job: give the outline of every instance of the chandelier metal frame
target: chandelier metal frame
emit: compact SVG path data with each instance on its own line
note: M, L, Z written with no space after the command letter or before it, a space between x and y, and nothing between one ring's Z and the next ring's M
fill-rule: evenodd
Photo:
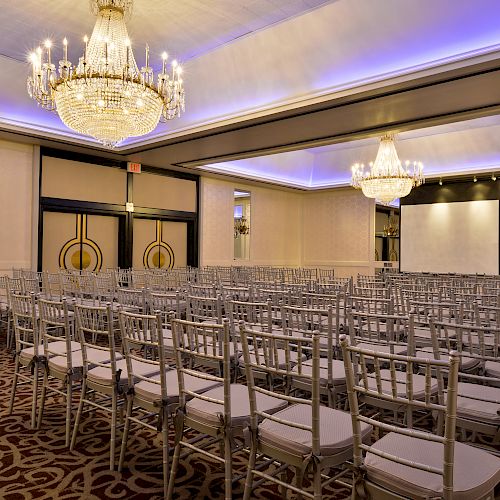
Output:
M160 121L167 121L180 116L185 107L185 96L181 66L174 60L171 64L171 71L167 71L167 52L162 53L162 70L155 75L153 69L149 64L149 47L146 46L145 66L138 68L128 36L125 20L131 13L133 0L90 0L91 11L98 15L91 38L84 37L84 53L75 66L68 59L68 43L65 37L63 44L63 59L59 61L58 70L52 60L52 44L48 39L44 45L45 50L40 47L30 54L32 73L27 80L28 93L42 108L57 112L65 125L81 134L92 136L107 147L114 147L123 140L132 136L142 136L154 130Z

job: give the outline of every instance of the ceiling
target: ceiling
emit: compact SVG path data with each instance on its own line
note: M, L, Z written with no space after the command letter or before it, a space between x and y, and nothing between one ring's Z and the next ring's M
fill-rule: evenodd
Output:
M500 173L500 115L481 118L409 131L398 134L396 138L396 147L401 160L420 161L424 164L424 172L427 177L443 177L483 172ZM325 146L278 154L208 165L202 168L207 171L226 174L231 173L242 177L306 189L320 189L350 185L350 167L355 163L367 164L375 159L378 147L378 139L374 137Z
M196 137L223 135L220 131L240 127L242 132L233 138L227 152L249 150L248 156L259 156L258 146L250 147L252 136L247 124L274 120L285 113L292 113L374 92L384 95L385 89L432 77L437 81L440 75L481 64L500 65L500 2L493 0L164 0L135 0L133 13L128 25L136 59L143 65L142 47L149 43L153 62L164 49L183 62L186 88L186 112L181 118L159 126L148 136L130 139L115 150L115 154L160 167L189 166L188 156L176 159L164 145L184 142L186 149L196 150L197 158L216 157L203 142L190 142ZM61 141L53 144L90 146L108 155L95 141L69 131L55 114L39 109L27 96L25 85L28 68L26 57L30 50L49 36L56 42L65 36L69 39L70 56L74 61L81 53L81 37L91 32L94 21L86 0L25 0L21 2L5 2L0 11L0 131ZM422 96L416 92L412 103L394 99L390 108L382 98L358 116L357 130L372 130L364 139L284 153L211 164L207 167L210 171L247 177L303 189L315 189L348 184L351 163L373 159L377 146L375 126L367 123L397 123L403 110L409 117L418 115ZM500 121L494 116L465 121L462 113L452 113L452 106L438 126L425 122L426 129L401 131L397 139L401 158L422 160L429 175L494 168L500 161L500 147L495 139L500 131ZM332 130L343 122L347 131L349 115L332 115ZM315 136L309 122L294 131L295 135ZM298 139L289 137L294 150L302 148ZM450 100L454 97L448 87L441 92ZM275 129L263 129L262 135L272 136ZM485 114L496 114L491 105Z

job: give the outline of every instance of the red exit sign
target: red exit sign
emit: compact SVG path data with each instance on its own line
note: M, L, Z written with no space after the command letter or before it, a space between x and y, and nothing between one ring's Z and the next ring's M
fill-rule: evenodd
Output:
M127 171L133 173L141 173L141 163L129 162L127 162Z

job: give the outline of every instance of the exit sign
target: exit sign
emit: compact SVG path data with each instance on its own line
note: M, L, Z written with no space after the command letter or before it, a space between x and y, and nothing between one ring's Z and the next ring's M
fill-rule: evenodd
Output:
M129 162L127 162L127 171L133 173L141 173L141 163Z

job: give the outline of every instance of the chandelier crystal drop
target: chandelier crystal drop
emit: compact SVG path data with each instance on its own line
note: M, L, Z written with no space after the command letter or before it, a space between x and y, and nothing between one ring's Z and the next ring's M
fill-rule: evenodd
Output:
M374 198L384 205L388 205L394 200L408 195L413 187L419 186L425 182L423 174L423 166L421 162L412 162L406 161L404 168L399 158L394 143L394 138L392 134L387 134L380 139L380 143L377 155L375 161L369 164L370 170L365 172L363 164L356 163L352 167L352 178L351 185L357 189L362 189L363 194L367 197Z
M128 36L125 20L130 16L133 0L90 0L91 9L97 18L91 37L84 36L84 51L77 64L73 65L68 59L68 41L63 39L63 57L56 70L51 53L52 45L50 41L45 41L44 48L39 47L31 54L32 72L27 81L28 93L44 109L57 111L64 124L76 132L93 137L106 146L112 148L128 137L145 135L155 129L159 122L179 117L184 108L185 95L180 65L174 60L167 70L167 53L162 54L162 70L155 76L153 69L149 65L149 47L146 45L145 64L139 71Z

